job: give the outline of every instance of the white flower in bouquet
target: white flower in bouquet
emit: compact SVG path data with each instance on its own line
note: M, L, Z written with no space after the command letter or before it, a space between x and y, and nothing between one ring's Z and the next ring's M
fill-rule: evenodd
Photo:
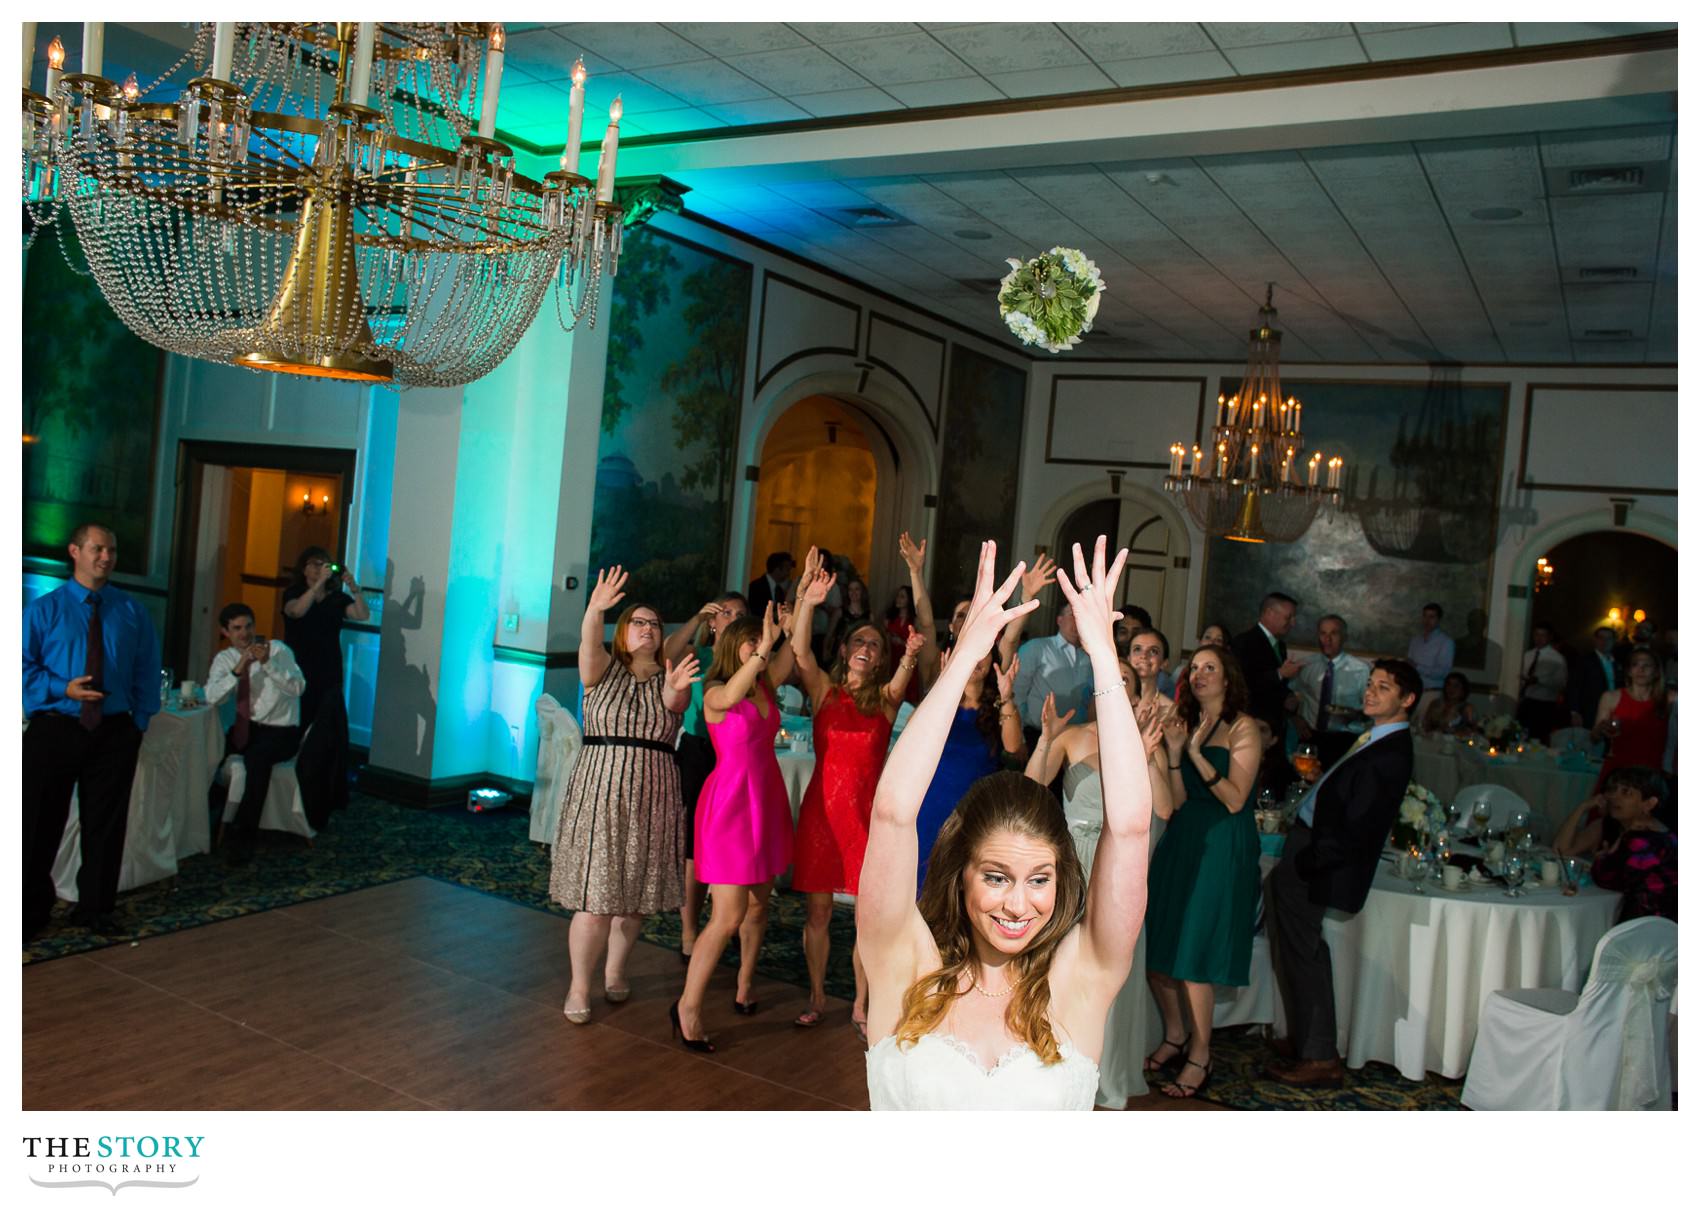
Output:
M1511 716L1503 713L1489 718L1482 725L1482 732L1489 738L1496 741L1504 737L1516 727L1516 720Z
M1423 828L1427 820L1428 812L1427 805L1418 797L1408 794L1401 801L1399 812L1401 823L1419 829Z

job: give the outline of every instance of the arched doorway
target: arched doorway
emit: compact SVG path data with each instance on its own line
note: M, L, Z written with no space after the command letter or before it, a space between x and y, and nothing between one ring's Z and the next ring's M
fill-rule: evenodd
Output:
M1640 621L1653 623L1655 640L1675 624L1677 600L1677 556L1674 547L1653 537L1605 528L1568 537L1544 553L1554 573L1544 587L1537 576L1533 589L1532 621L1552 622L1559 639L1584 652L1594 629L1611 625L1626 639Z
M1184 553L1188 545L1184 533L1178 535L1169 517L1151 504L1123 490L1123 495L1099 497L1079 505L1066 515L1058 527L1052 556L1060 562L1072 559L1072 545L1078 542L1089 558L1098 534L1109 536L1111 552L1125 545L1130 553L1123 575L1121 601L1141 606L1151 615L1154 624L1167 635L1172 652L1179 652L1189 638L1182 634L1186 591L1186 576L1176 568L1176 556ZM1039 629L1029 627L1029 634L1044 634Z
M803 399L781 415L767 435L761 451L754 523L745 580L762 576L769 552L788 551L800 562L811 543L847 557L865 579L870 566L879 475L873 442L860 412L829 396L819 395Z

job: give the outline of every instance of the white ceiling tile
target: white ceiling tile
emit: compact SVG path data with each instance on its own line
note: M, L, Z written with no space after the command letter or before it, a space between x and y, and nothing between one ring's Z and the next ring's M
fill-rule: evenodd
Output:
M1314 23L1266 22L1262 23L1206 23L1205 28L1218 46L1224 49L1303 41L1313 41L1354 37L1354 31L1349 23Z
M859 75L817 47L804 47L727 57L727 63L779 94L787 96L866 88L867 82Z
M548 29L539 29L510 35L508 39L505 66L538 80L569 79L576 59L583 57L587 71L594 75L616 70L615 66Z
M1001 99L1003 94L983 78L976 76L963 78L888 85L885 90L908 107L919 108L942 105L951 105Z
M1100 62L1125 59L1186 54L1214 50L1213 44L1197 23L1137 22L1064 22L1059 27L1093 59Z
M1539 138L1541 160L1549 167L1568 167L1647 163L1665 160L1672 155L1675 128L1673 123L1667 126L1649 126L1552 133L1543 133Z
M883 86L952 79L972 75L972 69L927 34L918 33L833 44L829 49L834 56L874 84Z
M815 117L833 117L849 114L871 113L903 108L901 103L884 91L870 87L864 87L831 92L796 95L789 97L794 103Z
M678 97L688 104L701 107L767 98L773 95L769 90L726 64L716 61L647 68L641 74L646 80Z
M934 35L970 66L987 75L1075 65L1086 62L1086 57L1074 43L1054 26L1040 23L988 23L960 26L938 32Z
M635 116L655 111L676 109L688 104L685 100L630 72L619 72L586 79L586 106L594 103L605 107L616 96L621 96L624 113ZM564 114L571 82L555 85L561 94Z
M916 32L915 24L904 22L792 23L790 27L817 45Z
M1236 74L1232 65L1216 50L1202 52L1101 62L1100 67L1120 87L1153 86L1187 81L1230 77Z
M721 127L727 124L702 110L689 107L682 107L677 109L644 113L641 118L647 133L668 134Z
M784 98L763 98L753 100L732 102L716 105L704 105L705 111L731 125L740 125L807 120L811 115Z
M1676 28L1675 23L1646 22L1642 23L1535 23L1519 22L1514 24L1514 33L1518 46L1529 46L1620 37L1635 34Z
M718 57L799 46L804 44L804 38L781 23L710 22L690 23L668 22L665 27L689 42Z
M1509 48L1513 45L1510 27L1504 23L1483 22L1477 23L1437 25L1380 33L1360 29L1361 40L1372 60L1381 61L1468 53Z
M993 73L987 79L1010 97L1057 95L1106 90L1115 87L1115 83L1094 64L1083 64L1078 66L1049 68L1005 73Z
M569 41L578 44L626 69L633 69L707 59L707 53L658 25L615 22L569 24L557 27L557 32Z
M1530 135L1509 135L1492 137L1420 142L1415 146L1429 172L1436 176L1461 173L1523 173L1525 181L1538 180L1540 159L1535 137Z
M1320 40L1224 48L1225 55L1239 73L1246 75L1296 71L1366 62L1366 57L1356 36Z

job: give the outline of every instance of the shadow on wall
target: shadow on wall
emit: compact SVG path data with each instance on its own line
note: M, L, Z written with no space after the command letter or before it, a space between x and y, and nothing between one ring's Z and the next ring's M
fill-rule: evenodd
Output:
M1489 680L1497 680L1504 656L1503 645L1487 636L1488 614L1478 607L1467 612L1465 634L1456 638L1456 651L1455 664L1458 668L1481 669Z
M413 667L407 663L405 632L419 630L422 622L425 583L422 577L412 577L406 599L394 599L396 571L393 561L386 561L384 584L384 606L380 629L381 641L378 669L378 682L383 694L382 709L387 717L400 724L404 736L407 722L413 723L413 755L428 767L433 749L433 737L436 712L428 670L424 665Z

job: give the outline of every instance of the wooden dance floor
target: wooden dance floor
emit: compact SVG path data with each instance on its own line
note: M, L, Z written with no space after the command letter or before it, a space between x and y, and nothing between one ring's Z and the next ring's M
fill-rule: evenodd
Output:
M629 967L632 997L620 1006L607 1005L594 985L592 1024L574 1027L560 1013L568 978L567 920L447 883L415 879L24 967L22 1104L27 1109L867 1109L864 1054L844 1001L832 1000L825 1023L809 1031L790 1025L807 1004L803 989L761 979L754 989L762 1010L751 1019L733 1014L734 972L722 966L715 974L705 1017L720 1050L711 1057L692 1055L671 1042L666 1006L682 990L684 969L674 953L639 941Z

